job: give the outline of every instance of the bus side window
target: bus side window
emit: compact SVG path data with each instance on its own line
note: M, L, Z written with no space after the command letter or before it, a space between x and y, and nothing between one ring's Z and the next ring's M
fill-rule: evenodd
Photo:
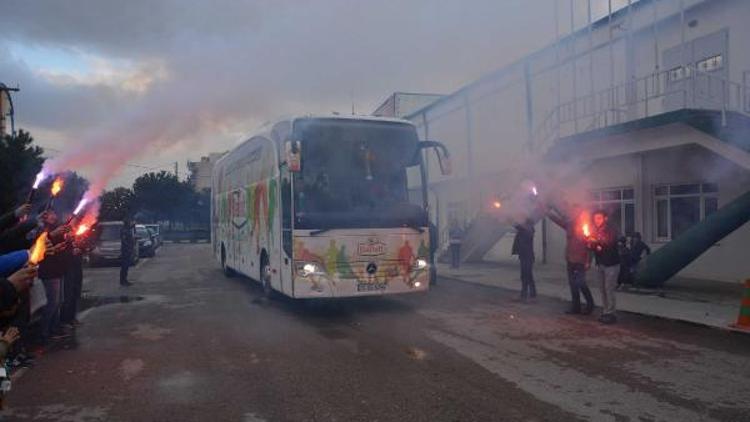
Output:
M288 257L292 258L292 252L293 248L292 243L292 195L290 177L289 173L284 167L281 186L282 224L282 243L284 251Z

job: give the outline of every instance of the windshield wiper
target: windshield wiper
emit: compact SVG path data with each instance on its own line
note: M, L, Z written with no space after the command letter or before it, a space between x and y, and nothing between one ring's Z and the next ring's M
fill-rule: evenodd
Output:
M422 233L424 233L425 229L414 224L407 224L402 227L407 227L412 229L416 231L421 234Z
M326 228L324 229L320 229L311 231L310 234L312 236L316 236L329 231L333 229L331 228Z

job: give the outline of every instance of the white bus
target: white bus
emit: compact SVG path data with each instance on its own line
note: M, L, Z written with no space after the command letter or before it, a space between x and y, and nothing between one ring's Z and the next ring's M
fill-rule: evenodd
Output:
M213 251L227 275L239 273L260 281L266 295L276 291L295 298L319 298L375 295L427 291L432 261L428 221L427 184L423 150L430 149L436 151L441 171L446 175L450 170L447 151L441 143L419 140L413 123L404 120L372 117L332 115L289 118L268 126L217 161L212 176L211 236ZM418 204L409 201L406 172L410 167L421 176L421 197Z

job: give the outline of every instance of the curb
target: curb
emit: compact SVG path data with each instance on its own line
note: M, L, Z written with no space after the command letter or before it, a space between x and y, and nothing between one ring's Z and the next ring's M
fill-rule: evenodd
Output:
M647 317L686 324L699 327L747 335L750 335L750 330L735 327L731 324L724 326L719 326L671 317L619 309L616 311L630 314L643 316ZM438 273L438 277L462 283L489 288L510 291L514 291L505 287L485 284L465 280L448 275L442 275ZM551 296L540 293L539 296L543 296L546 298L556 300L562 302L566 302L562 299L555 296Z

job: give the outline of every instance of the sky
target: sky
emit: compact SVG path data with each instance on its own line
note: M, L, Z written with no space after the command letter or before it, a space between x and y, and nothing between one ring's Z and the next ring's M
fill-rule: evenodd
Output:
M22 89L14 95L17 127L28 130L54 161L55 170L76 170L94 179L99 187L129 186L135 177L149 170L173 170L176 160L184 177L186 162L211 152L228 150L266 122L287 114L341 112L370 113L393 91L447 93L555 41L555 1L558 5L561 34L570 31L570 7L573 3L576 28L584 24L588 0L213 0L107 0L4 0L0 24L0 82ZM594 17L607 12L607 0L591 0ZM614 8L623 7L627 0L613 0Z

